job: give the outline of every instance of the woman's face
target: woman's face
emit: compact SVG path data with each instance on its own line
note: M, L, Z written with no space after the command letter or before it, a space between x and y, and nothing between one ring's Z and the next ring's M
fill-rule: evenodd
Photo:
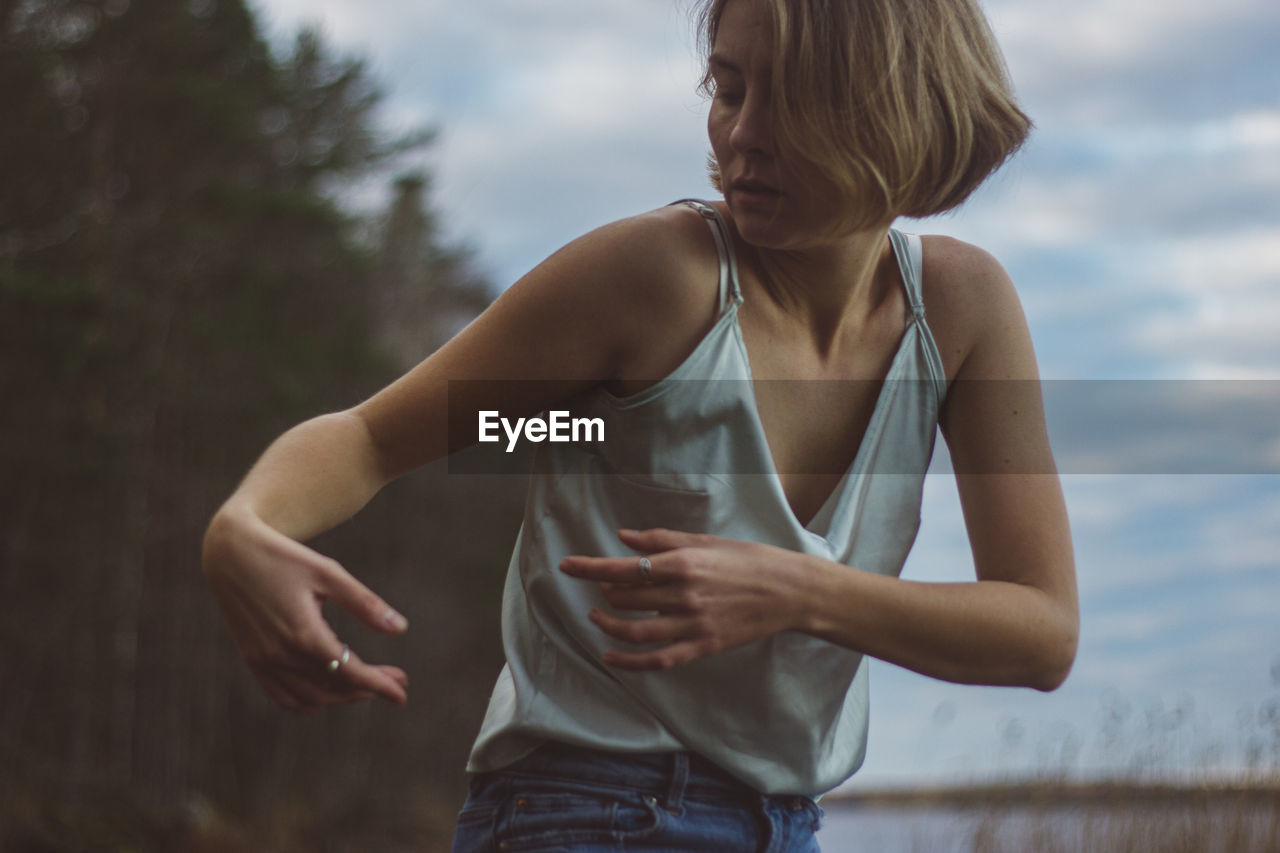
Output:
M712 150L718 165L725 197L740 234L748 242L764 248L801 249L831 238L824 236L841 213L842 203L835 186L810 163L780 156L775 140L775 122L771 100L772 23L765 5L755 0L729 0L722 12L709 65L715 92L708 119L708 131Z

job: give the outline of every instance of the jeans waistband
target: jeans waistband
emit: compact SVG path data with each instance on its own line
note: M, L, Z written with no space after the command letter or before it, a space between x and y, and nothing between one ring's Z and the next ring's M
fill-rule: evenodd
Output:
M690 752L665 752L631 753L607 751L555 742L547 742L525 757L495 772L506 776L529 776L572 783L610 786L649 795L669 806L677 806L683 798L757 802L768 797L700 755Z

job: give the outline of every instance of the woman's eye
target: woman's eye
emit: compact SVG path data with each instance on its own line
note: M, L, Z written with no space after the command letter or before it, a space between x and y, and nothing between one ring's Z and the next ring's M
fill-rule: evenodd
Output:
M729 104L736 104L741 102L742 98L741 93L735 91L718 88L715 92L715 100Z

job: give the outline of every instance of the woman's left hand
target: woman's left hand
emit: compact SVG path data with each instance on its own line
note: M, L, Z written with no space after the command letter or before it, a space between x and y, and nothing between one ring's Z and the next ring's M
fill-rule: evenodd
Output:
M796 627L799 623L800 554L764 544L664 529L641 531L619 530L620 540L646 557L650 568L644 573L639 557L607 557L567 556L559 568L573 577L598 582L608 604L617 611L656 611L656 615L630 619L596 608L588 616L609 636L629 644L662 644L649 651L609 651L602 657L606 664L633 671L664 670Z

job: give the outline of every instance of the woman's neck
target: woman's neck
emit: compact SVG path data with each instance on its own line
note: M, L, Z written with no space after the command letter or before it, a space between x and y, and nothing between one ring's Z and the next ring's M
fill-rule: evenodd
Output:
M803 250L777 250L746 246L744 254L750 259L763 290L779 313L807 329L820 351L825 351L843 336L866 326L896 285L898 274L886 227L856 233Z

